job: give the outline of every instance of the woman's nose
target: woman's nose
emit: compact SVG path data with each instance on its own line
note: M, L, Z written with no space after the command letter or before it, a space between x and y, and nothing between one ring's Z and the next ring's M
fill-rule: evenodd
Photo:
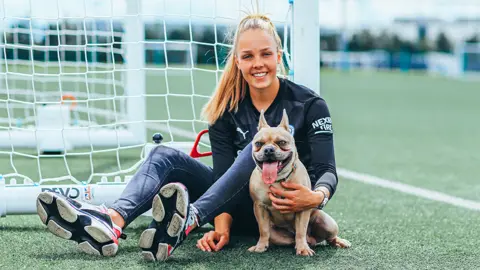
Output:
M256 67L261 67L263 66L263 62L260 58L256 58L255 57L253 66Z

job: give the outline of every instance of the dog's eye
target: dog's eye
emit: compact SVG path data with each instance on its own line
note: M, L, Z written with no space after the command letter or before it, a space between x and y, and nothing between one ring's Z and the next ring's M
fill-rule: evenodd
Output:
M258 148L262 147L264 143L259 141L257 141L256 143L255 141L255 146Z
M283 141L278 141L277 144L278 145L281 147L287 145L287 142L282 140Z

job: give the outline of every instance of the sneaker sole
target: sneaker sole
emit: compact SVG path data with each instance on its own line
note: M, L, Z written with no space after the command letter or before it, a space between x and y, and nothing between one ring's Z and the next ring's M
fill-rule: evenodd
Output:
M162 198L170 198L176 194L176 202L175 207L176 213L174 213L169 223L167 230L167 234L171 237L175 237L179 235L186 221L185 215L186 216L188 208L188 194L183 185L176 183L171 183L164 186L160 191L160 193L155 196L152 203L152 216L157 224L158 229L160 223L169 221L165 220L165 208L162 202ZM172 247L165 243L158 243L155 251L155 237L157 232L157 228L148 228L140 235L139 245L143 250L142 254L145 260L150 261L165 261L171 254Z
M44 192L39 195L36 203L37 209L37 213L43 224L47 225L47 229L53 234L63 239L72 240L77 242L81 251L87 254L110 256L115 256L119 246L113 242L110 232L101 221L94 219L72 206L69 202L53 193L48 192Z
M164 186L160 191L160 195L164 198L170 198L176 194L176 202L175 209L178 213L175 213L170 221L170 225L167 229L167 232L171 237L175 237L179 235L186 221L185 216L186 218L188 207L188 194L184 187L179 184L175 183L171 183ZM159 195L156 195L153 202L152 209L152 215L154 219L158 222L162 222L165 216L165 212L163 204L161 199ZM154 211L157 212L161 212L163 211L162 215L154 215L153 208L158 209L162 209L162 211Z

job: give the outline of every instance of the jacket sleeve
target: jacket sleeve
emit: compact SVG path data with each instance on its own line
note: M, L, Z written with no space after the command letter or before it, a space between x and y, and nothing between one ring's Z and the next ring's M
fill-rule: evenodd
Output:
M213 173L214 181L218 180L231 166L233 164L235 157L235 150L233 142L232 128L226 119L224 119L226 113L212 125L209 126L209 136L212 154L213 164Z
M307 136L310 148L311 158L311 163L314 173L313 178L311 178L313 189L323 186L327 188L330 192L330 197L332 197L336 189L338 181L336 170L334 149L332 121L326 102L320 98L315 98L306 109L305 122L307 130Z

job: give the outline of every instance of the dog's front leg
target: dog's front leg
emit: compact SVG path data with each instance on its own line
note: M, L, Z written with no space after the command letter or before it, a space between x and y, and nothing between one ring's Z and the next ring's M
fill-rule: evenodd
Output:
M311 256L316 253L308 246L307 239L307 234L308 226L311 212L312 211L309 210L305 211L299 212L295 214L295 240L296 244L295 246L297 255L306 256Z
M266 251L268 247L270 235L270 219L268 211L264 205L259 202L255 201L254 204L254 213L258 224L260 237L256 245L249 248L248 251L253 252L257 252L261 253Z

